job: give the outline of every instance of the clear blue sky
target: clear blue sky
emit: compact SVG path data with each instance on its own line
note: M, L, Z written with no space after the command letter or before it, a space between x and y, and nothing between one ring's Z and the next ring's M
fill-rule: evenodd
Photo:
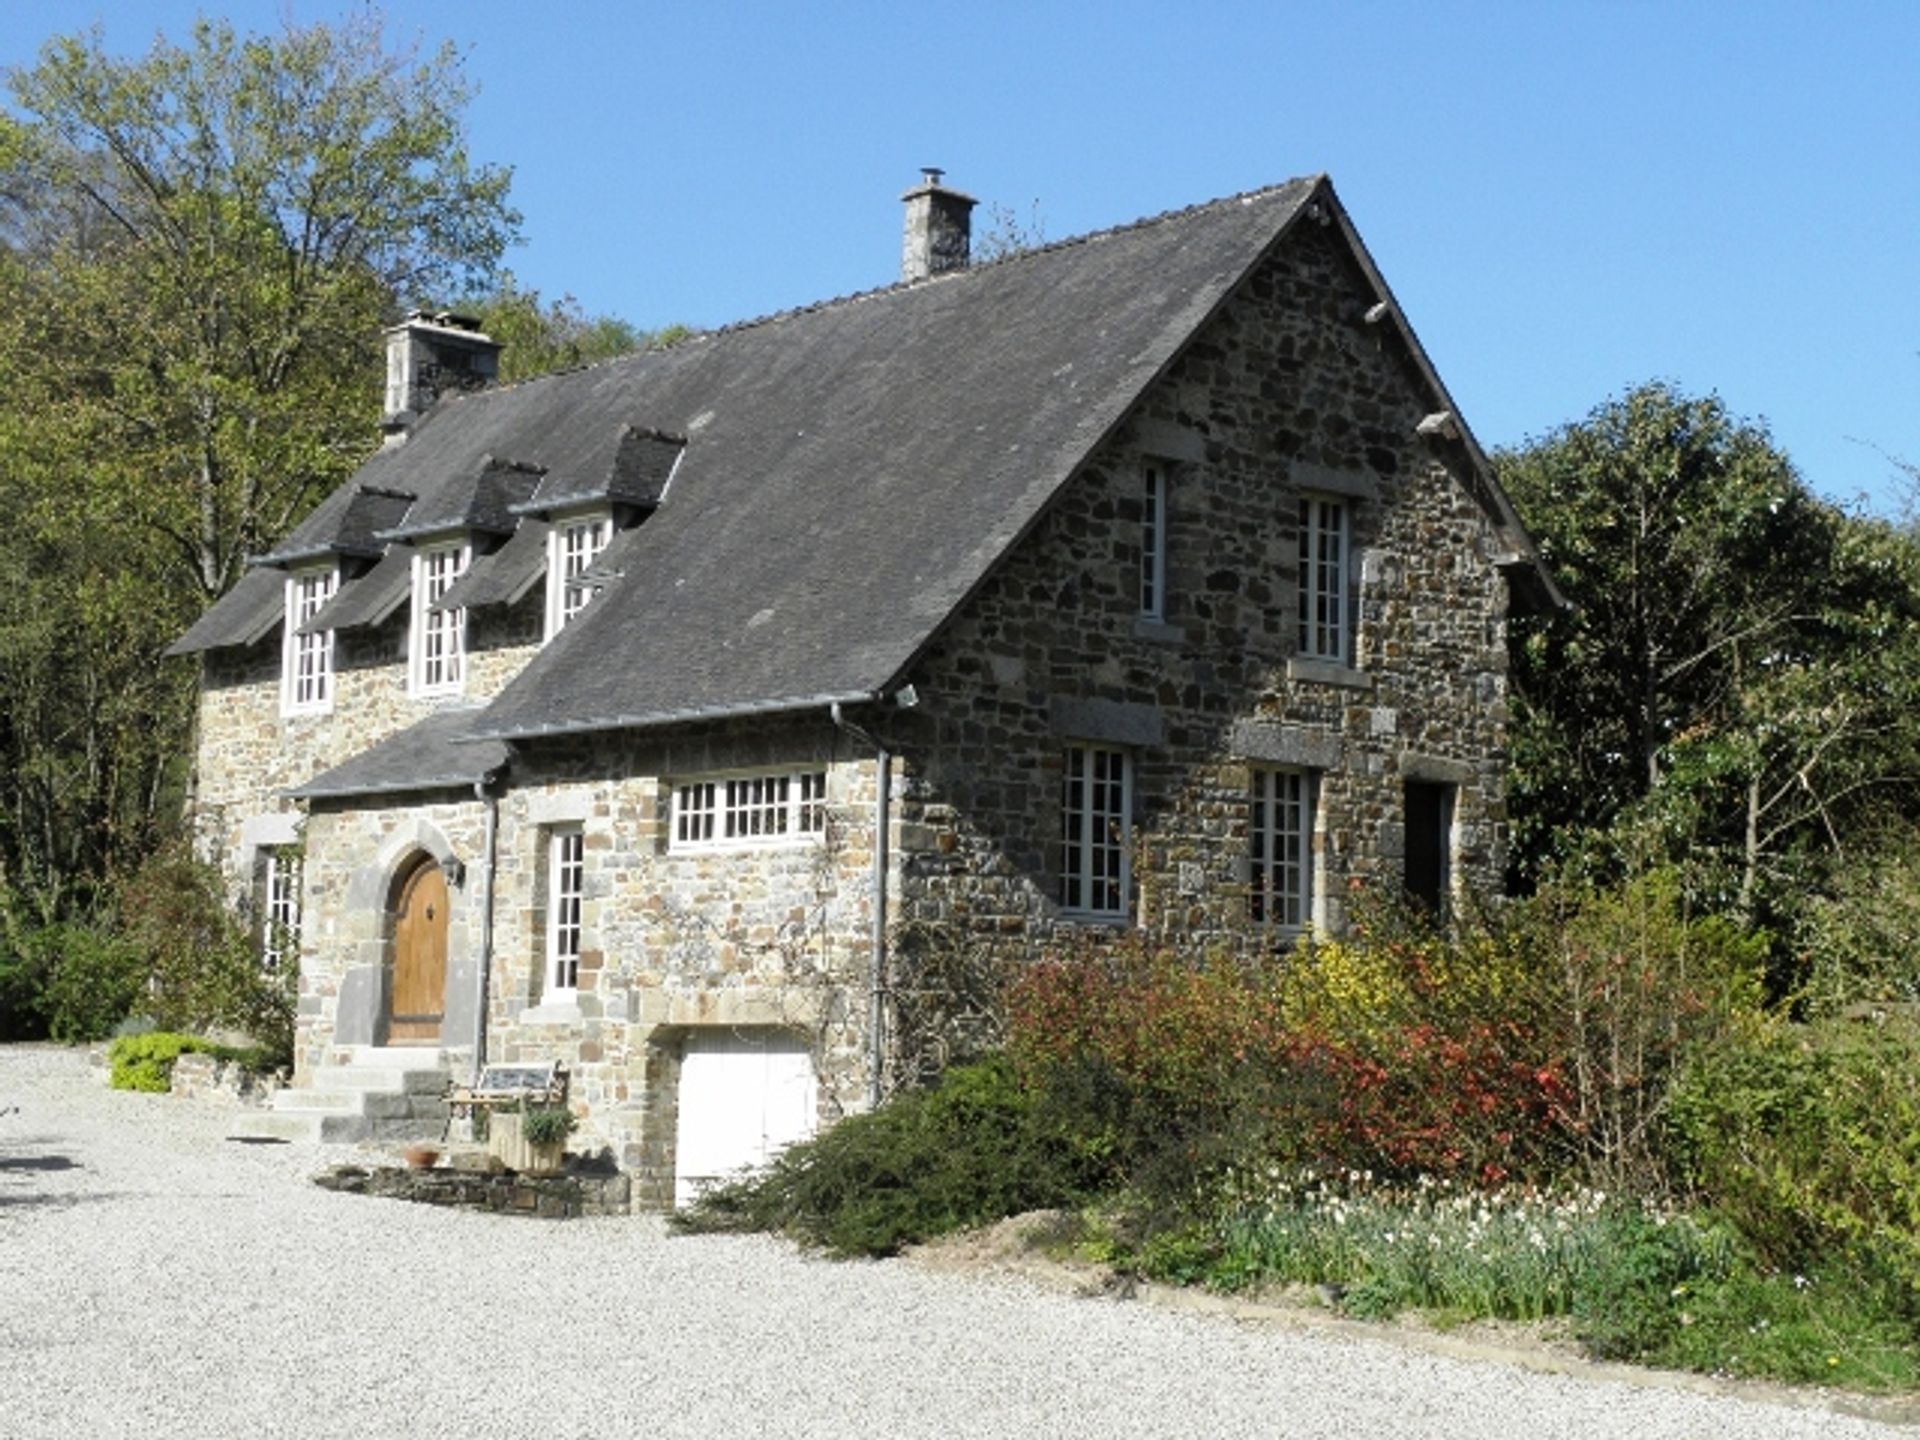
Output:
M1465 414L1488 448L1523 443L1649 377L1720 394L1737 414L1763 418L1817 490L1892 510L1906 490L1883 453L1920 457L1920 3L1458 3L1345 0L1304 3L794 3L388 0L388 34L457 42L480 92L469 114L475 156L512 165L528 243L509 260L523 283L643 325L714 325L889 282L898 268L899 194L927 164L985 202L1040 215L1047 237L1060 238L1301 174L1327 171ZM200 8L255 30L343 15L349 0L234 0L212 7L162 0L0 0L0 64L29 63L47 35L103 23L111 49L142 51L158 29L179 38Z

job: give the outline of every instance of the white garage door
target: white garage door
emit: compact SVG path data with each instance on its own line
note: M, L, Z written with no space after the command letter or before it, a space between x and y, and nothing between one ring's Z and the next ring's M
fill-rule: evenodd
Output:
M676 1148L675 1206L685 1206L710 1182L767 1162L788 1145L814 1134L817 1116L816 1080L811 1055L801 1039L785 1032L726 1029L689 1035L680 1074Z

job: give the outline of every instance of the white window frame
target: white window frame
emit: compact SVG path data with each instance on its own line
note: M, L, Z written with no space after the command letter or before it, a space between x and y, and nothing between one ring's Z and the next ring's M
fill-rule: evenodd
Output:
M471 543L464 541L420 547L412 557L412 602L409 653L409 691L415 696L461 693L465 685L465 608L435 610L432 605L467 571L471 562Z
M1140 599L1139 612L1143 619L1162 622L1166 615L1167 563L1167 534L1169 471L1164 464L1150 462L1143 467L1141 539Z
M548 852L544 1000L567 999L577 994L580 960L583 948L584 868L584 828L576 824L551 827L548 837Z
M819 768L744 772L679 782L674 786L669 848L676 850L704 850L813 843L819 841L827 831L826 770Z
M1351 505L1341 497L1308 492L1300 496L1297 651L1301 658L1349 664L1352 651Z
M340 576L337 564L297 570L288 575L285 584L281 711L286 715L330 712L333 704L333 666L335 633L332 629L306 634L300 628L315 616L337 593Z
M1249 916L1254 924L1285 932L1297 932L1311 924L1315 894L1315 859L1313 843L1318 799L1318 774L1293 767L1256 767L1252 770L1248 820Z
M587 571L605 549L613 534L612 514L601 512L554 521L548 535L546 624L545 637L550 640L589 603L594 593L591 587L578 583L578 577Z
M298 848L290 846L267 846L260 851L261 919L259 961L262 971L277 974L286 962L298 963L301 932L301 860Z
M1131 833L1133 758L1128 750L1109 745L1074 742L1063 751L1061 815L1062 827L1057 899L1063 914L1101 920L1125 920L1131 909Z

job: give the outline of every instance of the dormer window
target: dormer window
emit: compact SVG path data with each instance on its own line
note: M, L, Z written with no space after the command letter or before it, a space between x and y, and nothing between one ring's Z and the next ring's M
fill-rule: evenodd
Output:
M333 696L333 657L334 633L331 629L304 634L303 629L336 594L340 577L337 565L308 569L291 574L285 582L285 609L283 647L282 714L325 713L331 709Z
M471 546L463 541L420 548L414 555L409 657L410 692L417 696L460 693L464 682L464 651L466 614L464 608L437 609L435 605L469 567Z
M551 639L588 604L594 589L580 579L610 542L613 526L609 515L603 513L554 521L548 537L546 638Z

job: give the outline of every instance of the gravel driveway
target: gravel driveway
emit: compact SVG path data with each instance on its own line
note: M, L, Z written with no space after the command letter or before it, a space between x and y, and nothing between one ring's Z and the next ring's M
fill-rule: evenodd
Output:
M1167 1436L1812 1437L1829 1440L1902 1433L1818 1403L1719 1393L1694 1385L1542 1373L1431 1352L1391 1340L1224 1319L1136 1303L1084 1299L902 1264L846 1264L807 1259L768 1239L669 1237L657 1219L538 1222L328 1193L308 1183L316 1152L226 1142L230 1111L211 1103L106 1092L75 1051L0 1046L0 1437L38 1437L625 1436Z

